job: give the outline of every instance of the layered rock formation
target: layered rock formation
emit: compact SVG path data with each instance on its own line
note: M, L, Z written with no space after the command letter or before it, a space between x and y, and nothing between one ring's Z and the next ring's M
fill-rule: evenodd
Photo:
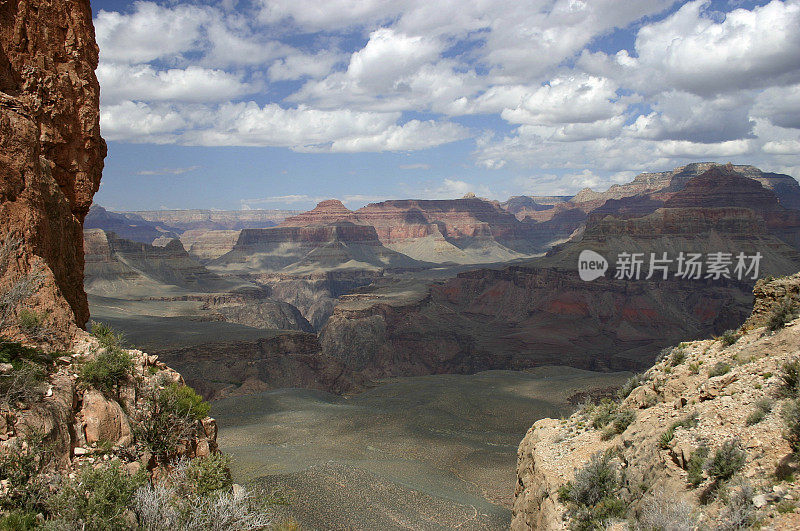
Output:
M547 364L562 364L591 369L638 369L651 363L659 349L676 340L719 333L744 319L752 300L750 294L753 278L683 280L674 277L677 253L730 253L761 254L759 275L782 275L800 269L800 252L769 232L775 227L788 227L786 232L795 233L793 211L782 208L772 191L729 169L713 168L700 176L692 178L665 202L646 195L606 201L604 207L593 212L582 236L553 250L547 257L501 270L482 270L458 274L457 278L435 284L415 298L390 299L366 290L341 298L321 335L323 351L374 377L528 367ZM638 281L613 280L614 261L622 253L669 254L673 275L666 280L646 279L649 263L644 264ZM606 277L587 284L577 274L578 255L588 248L608 258L612 266Z
M720 284L674 280L636 283L603 279L590 283L582 282L574 271L516 266L500 270L481 270L459 274L457 278L435 285L415 298L398 301L371 295L368 290L341 298L321 333L322 351L372 378L447 373L470 373L493 369L522 369L545 365L564 365L593 370L634 370L648 365L660 349L680 338L706 336L729 328L744 319L749 302L745 288L729 283Z
M420 268L421 264L406 256L386 248L380 242L374 227L346 222L339 222L332 224L242 230L232 251L208 264L214 271L229 272L237 270L244 272L274 272L279 270L296 274L307 274L339 269Z
M179 234L175 230L161 228L152 223L147 221L140 217L132 214L121 214L108 211L95 203L91 208L84 221L84 229L101 229L107 232L114 232L118 237L137 242L152 244L157 238L177 238Z
M106 149L99 130L99 86L94 73L98 60L90 7L87 0L6 1L0 5L0 216L3 220L0 239L10 236L21 241L0 284L6 286L21 274L41 267L45 276L43 289L29 303L45 313L50 324L65 340L71 327L84 325L90 316L83 287L82 223L99 185Z
M296 214L296 211L284 210L239 210L235 211L190 209L186 210L135 211L122 213L135 215L157 225L167 227L172 230L184 231L191 230L238 230L248 228L265 228L274 226L282 222L286 217Z
M90 229L85 231L86 280L85 285L87 291L106 296L121 296L126 293L149 294L149 296L167 295L164 288L156 289L159 285L171 286L195 292L223 292L232 290L243 285L222 278L207 269L187 254L179 239L174 239L164 246L154 246L117 237L114 233L107 233L99 229Z
M763 327L769 314L791 294L800 291L800 274L789 278L759 282L756 288L756 309L746 325L728 341L708 340L680 344L642 375L617 407L633 420L604 435L592 426L596 413L584 408L565 420L544 419L535 423L519 446L513 530L562 529L574 527L582 515L559 491L594 455L611 449L618 458L610 464L629 479L609 495L619 497L623 506L616 516L635 519L639 526L684 529L714 525L747 528L757 521L763 527L774 529L796 528L800 521L793 509L800 490L790 475L796 468L793 452L784 435L784 407L790 400L781 379L787 362L795 362L800 340L800 321L791 322L775 332ZM712 468L702 466L725 444L737 441L743 457L740 466L733 456L726 461L731 471L715 481ZM637 480L644 492L627 491ZM699 447L707 448L706 458L700 457ZM613 524L613 518L605 517L605 524ZM790 510L779 509L781 502Z

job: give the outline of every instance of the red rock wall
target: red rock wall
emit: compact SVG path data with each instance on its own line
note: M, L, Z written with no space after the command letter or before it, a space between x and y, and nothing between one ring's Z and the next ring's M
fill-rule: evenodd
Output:
M99 186L106 149L99 127L99 87L94 71L99 61L89 0L10 0L0 3L0 221L0 239L12 232L23 240L1 285L6 285L19 275L38 265L44 268L46 275L45 287L31 304L47 314L51 328L68 333L75 325L84 326L90 314L83 286L83 254L82 223Z

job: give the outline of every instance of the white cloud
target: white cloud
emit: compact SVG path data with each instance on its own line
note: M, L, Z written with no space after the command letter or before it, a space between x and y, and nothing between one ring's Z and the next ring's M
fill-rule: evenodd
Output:
M104 104L116 104L126 100L155 101L205 102L230 100L256 91L257 87L242 81L241 76L220 70L207 69L197 66L190 66L184 69L157 70L146 64L132 65L103 62L97 69L97 75L101 85L101 97Z
M199 164L194 166L178 168L164 168L153 170L143 170L136 172L136 175L149 176L174 175L179 175L193 171L200 168Z
M695 142L712 143L753 137L752 130L755 123L749 116L753 98L750 94L727 95L705 99L689 93L674 91L659 94L652 105L655 110L647 115L639 115L635 122L628 128L628 132L634 136L656 140L686 140Z
M584 75L555 78L548 83L523 96L519 104L514 108L506 108L500 115L510 123L534 125L550 125L566 123L589 123L608 119L622 114L624 106L615 102L617 98L615 84L607 79Z
M342 54L324 51L314 54L307 54L299 52L290 54L285 57L274 62L268 71L268 76L271 81L281 81L301 79L307 77L314 79L323 77L330 73L334 65L344 60L346 56Z
M174 143L177 139L177 133L188 124L180 113L165 105L152 106L142 102L126 101L116 105L107 105L102 108L100 116L101 132L105 139L113 141L122 141L164 143Z
M302 106L292 109L283 108L276 104L260 106L253 102L227 103L214 107L203 106L150 104L126 101L117 105L106 106L101 114L102 133L110 140L118 140L210 146L270 146L287 147L296 151L319 152L399 151L423 149L462 139L469 134L465 128L452 123L414 120L399 124L400 113L374 113L348 111L323 111Z
M800 79L800 20L800 3L796 0L774 0L768 4L751 10L738 9L728 13L723 21L716 22L709 11L710 0L696 0L685 5L677 12L663 21L642 27L636 39L637 64L642 76L641 82L656 87L662 84L702 95L795 82Z
M94 21L97 41L101 51L101 60L123 62L146 62L161 58L169 58L178 56L194 48L201 37L201 26L213 18L209 9L190 5L180 5L170 8L160 6L152 2L136 2L134 12L127 15L101 10Z
M421 163L415 163L413 164L407 164L399 165L399 168L405 170L427 170L431 167L429 164Z

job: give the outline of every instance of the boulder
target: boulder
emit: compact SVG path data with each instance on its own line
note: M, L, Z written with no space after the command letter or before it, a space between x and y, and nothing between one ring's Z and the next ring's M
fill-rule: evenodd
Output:
M83 406L80 412L80 416L83 421L86 444L98 443L102 441L110 442L115 445L126 446L132 442L132 434L129 419L121 407L115 400L107 398L100 392L91 388L84 393Z

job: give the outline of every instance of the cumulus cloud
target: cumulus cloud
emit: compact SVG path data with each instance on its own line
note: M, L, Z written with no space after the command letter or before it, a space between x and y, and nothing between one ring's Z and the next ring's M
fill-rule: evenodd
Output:
M555 176L569 189L646 169L660 169L695 159L731 159L777 168L800 168L800 0L772 0L764 5L721 13L708 1L641 0L625 3L614 0L443 0L434 3L426 0L251 0L190 4L178 0L168 3L136 2L125 12L100 11L95 20L101 50L102 128L108 140L212 146L276 146L302 152L367 152L419 150L465 139L474 142L474 163L485 168L537 168L539 176ZM604 39L616 29L629 34L632 45L618 49L617 39ZM459 185L431 185L429 193L457 193Z
M260 106L254 102L225 103L216 107L181 105L159 105L127 101L117 105L107 106L101 113L101 125L104 135L110 140L122 140L209 146L268 146L287 147L296 151L319 152L399 151L423 149L465 138L469 132L464 128L453 123L413 120L399 124L400 113L377 113L348 111L325 111L300 107L288 109L275 104Z
M243 82L241 76L220 70L203 68L198 66L190 66L184 69L155 70L152 66L144 64L135 65L110 63L105 62L98 66L97 75L101 85L101 97L104 104L116 104L126 100L200 102L223 101L232 99L258 91L258 86Z

